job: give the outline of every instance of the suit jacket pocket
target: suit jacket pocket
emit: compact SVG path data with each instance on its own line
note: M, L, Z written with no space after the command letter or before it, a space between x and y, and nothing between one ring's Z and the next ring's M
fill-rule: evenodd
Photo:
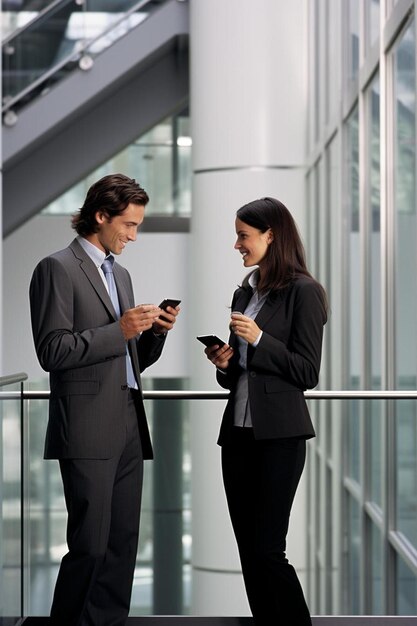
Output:
M99 381L77 380L78 381L61 381L57 386L55 391L56 395L60 396L73 395L94 395L98 394L100 385Z
M274 393L291 391L302 392L303 390L286 381L276 378L278 379L265 380L265 393Z

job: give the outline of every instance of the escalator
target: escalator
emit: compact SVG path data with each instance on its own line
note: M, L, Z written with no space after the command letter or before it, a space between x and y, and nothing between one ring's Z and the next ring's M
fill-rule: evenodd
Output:
M177 0L143 0L135 3L131 0L56 0L43 9L39 0L6 0L15 5L20 2L28 10L36 6L40 9L29 22L6 37L3 42L3 237L7 235L95 168L167 116L184 107L188 101L188 3Z

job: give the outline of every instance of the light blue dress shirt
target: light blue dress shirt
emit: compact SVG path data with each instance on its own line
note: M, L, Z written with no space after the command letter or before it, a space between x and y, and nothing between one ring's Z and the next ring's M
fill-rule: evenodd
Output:
M252 422L248 394L247 350L249 342L237 336L239 355L239 364L243 370L238 380L235 398L234 415L234 425L242 427L252 427ZM255 319L266 300L270 291L265 292L260 295L257 290L257 285L259 278L259 271L255 271L249 278L249 284L253 290L253 294L248 304L243 312L245 316ZM256 348L262 336L262 330L256 340L251 344Z

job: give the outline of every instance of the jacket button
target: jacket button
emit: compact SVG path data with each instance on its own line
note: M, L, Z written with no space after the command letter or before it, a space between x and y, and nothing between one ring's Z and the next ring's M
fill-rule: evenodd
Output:
M252 371L248 374L253 378L257 377L256 376L256 372Z
M121 385L121 390L125 391L126 390L128 389L128 385Z

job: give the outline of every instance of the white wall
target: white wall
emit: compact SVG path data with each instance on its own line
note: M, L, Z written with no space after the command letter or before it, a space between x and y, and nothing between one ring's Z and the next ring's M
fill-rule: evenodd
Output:
M70 226L70 216L44 216L38 215L12 234L3 243L4 265L3 318L3 371L8 373L27 372L30 381L46 376L38 364L31 336L28 290L33 268L43 257L68 245L76 235ZM145 372L143 376L162 377L183 377L189 374L187 350L183 347L193 340L188 331L189 310L187 306L187 276L189 235L184 233L139 233L137 241L129 244L118 261L128 269L132 277L137 303L152 302L158 304L164 297L177 297L182 299L183 307L175 327L167 340L163 355L157 363Z

